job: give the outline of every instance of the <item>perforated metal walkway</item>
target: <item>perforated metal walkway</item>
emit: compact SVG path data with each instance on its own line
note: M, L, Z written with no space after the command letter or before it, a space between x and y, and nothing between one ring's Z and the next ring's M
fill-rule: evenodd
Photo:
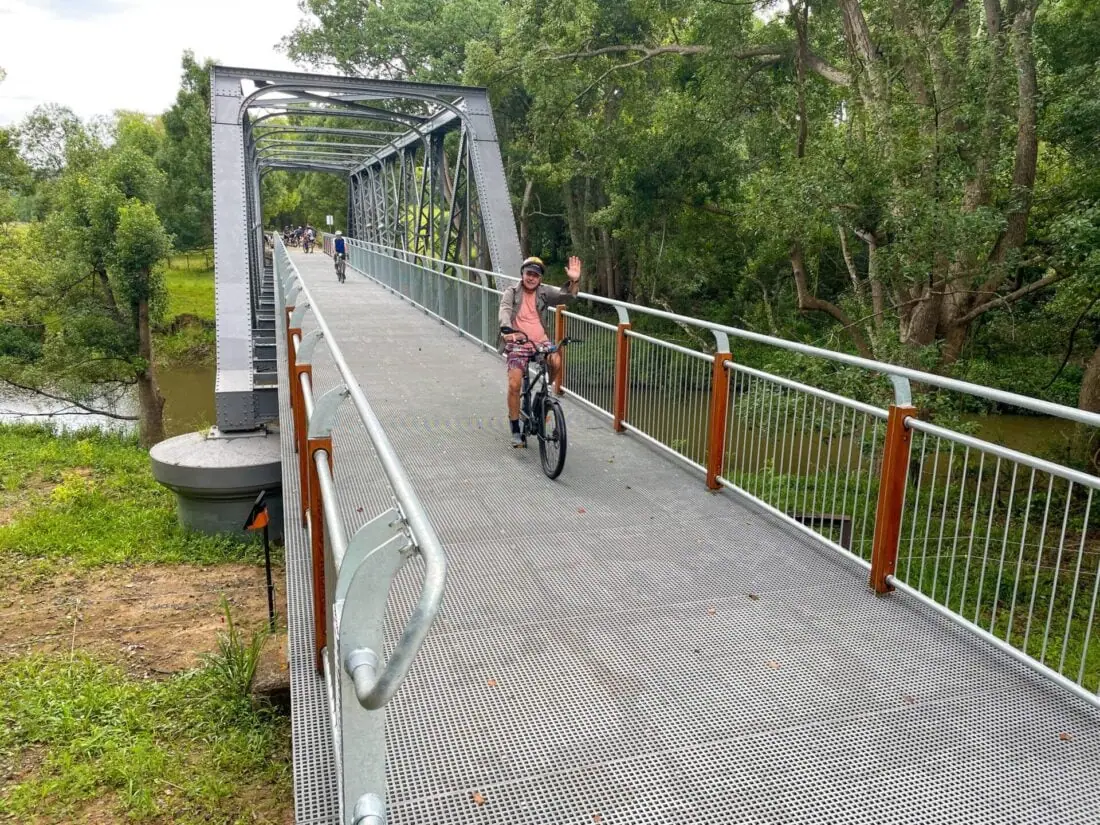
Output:
M537 451L508 448L501 362L350 269L346 285L337 284L329 258L292 252L293 257L393 442L445 544L451 571L443 614L388 713L390 823L1100 823L1100 713L902 595L877 599L848 561L725 494L707 494L701 479L576 405L566 403L570 443L565 473L554 483L541 475ZM298 822L335 822L335 781L324 735L324 691L308 664L309 630L297 626L294 741ZM388 489L348 408L333 441L348 531L391 504ZM300 530L288 530L290 583L299 613L291 622L308 622L308 550ZM391 641L414 601L422 571L409 567L391 592ZM337 383L326 354L314 366L318 393Z

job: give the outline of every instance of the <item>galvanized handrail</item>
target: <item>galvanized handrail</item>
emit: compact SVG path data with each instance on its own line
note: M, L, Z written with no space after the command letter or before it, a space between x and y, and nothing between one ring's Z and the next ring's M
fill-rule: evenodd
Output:
M554 312L554 337L581 334L589 345L563 361L561 391L610 419L615 429L628 431L705 475L709 488L725 487L867 569L876 592L903 591L968 626L988 625L982 633L1019 652L1018 658L1079 695L1090 695L1100 683L1100 674L1085 667L1100 599L1100 560L1089 538L1100 507L1091 506L1100 478L919 420L908 391L909 379L1088 424L1100 424L1100 416L1008 393L582 293L580 297L616 308L618 326L559 308ZM461 334L489 348L496 337L496 288L517 278L349 239L353 267ZM731 353L727 334L866 368L889 377L895 388L895 402L885 409L738 363ZM710 330L715 335L716 353L696 350L632 330L630 311ZM469 281L441 270L450 267L473 277ZM899 563L899 547L907 542L908 556ZM1027 625L1013 625L1015 614Z
M862 368L888 376L897 377L948 390L972 395L996 402L1093 426L1100 427L1100 413L1095 413L913 369L757 333L731 326L582 292L577 297L594 303L695 327L803 354ZM420 254L410 256L442 266L446 266L513 282L518 282L518 277L484 270L444 261ZM397 251L370 242L348 239L354 244L394 257Z
M310 292L287 253L280 237L276 236L276 251L285 257L310 308L354 407L365 427L414 542L426 562L424 579L417 605L381 674L377 673L378 657L359 655L343 663L353 679L358 700L365 708L376 709L385 705L398 690L437 616L444 594L447 569L446 557L440 541L390 441ZM315 459L322 488L335 492L335 485L325 451L319 451ZM330 536L335 558L342 559L348 548L342 530ZM321 496L326 508L326 522L335 523L340 519L333 495Z

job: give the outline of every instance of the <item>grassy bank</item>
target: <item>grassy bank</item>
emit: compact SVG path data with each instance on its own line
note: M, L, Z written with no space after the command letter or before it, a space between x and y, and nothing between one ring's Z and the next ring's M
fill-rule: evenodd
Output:
M137 562L208 564L229 561L262 561L262 553L254 546L184 531L176 522L174 496L151 477L148 455L131 437L107 435L94 431L57 435L39 426L0 425L0 556L7 571L26 569L29 565L47 571L60 563L84 567Z
M135 673L134 661L169 636L179 638L191 616L193 593L184 594L190 569L209 578L211 568L223 570L212 587L233 591L239 613L242 598L262 576L260 547L187 533L176 524L173 496L152 479L147 454L130 439L91 432L57 436L40 427L0 426L0 606L5 616L5 644L0 645L0 820L19 822L70 822L283 823L290 814L289 723L281 713L246 696L249 635L216 620L196 644L204 653L178 672L158 670ZM156 573L171 580L159 603L151 587ZM42 599L50 599L56 623L44 624ZM251 581L240 581L241 571L257 570ZM106 591L105 581L124 589ZM133 618L144 603L145 617Z
M215 316L214 287L214 275L211 256L204 252L194 252L173 256L165 272L165 283L168 299L168 305L163 322L159 325L155 342L155 349L158 365L162 369L170 369L178 365L199 366L213 363L215 348L214 320Z

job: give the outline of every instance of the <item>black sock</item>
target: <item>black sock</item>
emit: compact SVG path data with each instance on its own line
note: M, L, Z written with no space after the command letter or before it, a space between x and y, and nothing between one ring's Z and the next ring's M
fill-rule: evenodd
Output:
M519 420L517 419L515 420L510 420L511 433L519 433L520 429Z

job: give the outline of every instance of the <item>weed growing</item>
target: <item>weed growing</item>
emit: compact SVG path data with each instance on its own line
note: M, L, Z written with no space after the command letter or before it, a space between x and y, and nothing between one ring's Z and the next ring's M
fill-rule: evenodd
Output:
M203 657L206 666L227 696L240 698L248 696L250 688L263 647L270 635L266 624L252 634L249 640L245 641L239 628L235 625L228 601L223 594L221 601L221 607L227 629L218 635L217 652Z

